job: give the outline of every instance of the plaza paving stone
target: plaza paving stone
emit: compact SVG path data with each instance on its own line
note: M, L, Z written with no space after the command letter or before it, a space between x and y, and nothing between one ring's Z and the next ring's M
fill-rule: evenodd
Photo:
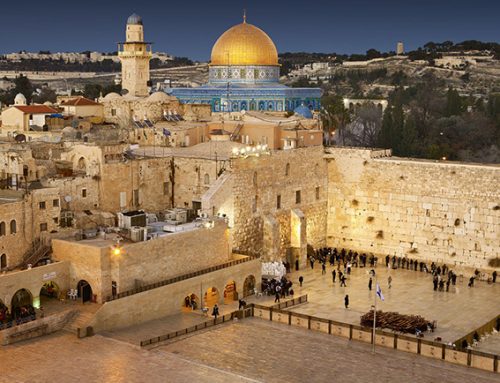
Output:
M487 322L500 313L500 283L492 284L477 281L474 288L467 288L467 275L463 280L457 279L457 286L450 286L450 292L433 291L432 278L430 274L400 269L391 270L379 265L375 269L385 300L377 300L377 310L398 312L402 314L420 315L430 321L437 320L437 329L435 333L425 334L426 340L441 337L444 342L453 342ZM313 271L308 267L303 270L295 271L289 275L294 284L296 294L308 294L308 303L289 309L292 311L353 324L359 324L360 316L369 311L374 302L375 286L369 292L368 285L370 268L353 268L346 282L347 287L341 287L337 277L335 285L332 281L332 267L328 265L326 274L322 275L320 265L316 264ZM344 297L348 293L350 302L349 309L344 309ZM299 287L298 279L301 274L304 278L303 288ZM387 287L387 278L392 275L392 288Z
M171 353L157 353L139 349L130 345L97 335L91 338L77 339L75 335L65 332L60 332L48 336L0 348L0 383L19 383L23 382L38 383L102 383L135 382L162 383L169 382L190 383L194 382L207 383L216 382L227 383L252 381L241 376L180 358Z
M379 347L373 355L370 345L304 329L271 322L255 318L249 318L244 320L214 328L210 331L205 331L170 344L158 347L156 352L165 354L174 353L183 358L239 375L243 375L261 382L387 382L401 382L424 383L430 382L451 383L463 382L486 383L498 382L500 375L475 369L459 366L413 354Z

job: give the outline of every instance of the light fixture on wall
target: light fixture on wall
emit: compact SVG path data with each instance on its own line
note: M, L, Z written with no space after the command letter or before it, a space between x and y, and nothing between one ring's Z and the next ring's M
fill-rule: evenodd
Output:
M245 158L253 156L254 157L258 157L261 155L269 155L270 151L268 146L267 144L259 145L261 144L254 146L253 147L249 146L243 148L239 148L235 147L232 150L232 156L235 158Z

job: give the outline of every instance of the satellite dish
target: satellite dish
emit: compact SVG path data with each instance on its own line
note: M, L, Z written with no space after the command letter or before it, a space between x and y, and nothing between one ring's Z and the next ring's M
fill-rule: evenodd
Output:
M26 136L23 134L17 134L14 139L15 139L16 142L26 142Z
M120 92L121 95L124 96L128 94L130 92L126 89L122 89Z
M246 114L246 110L244 109L242 109L241 112L242 115L245 115Z
M64 197L65 202L69 203L70 202L72 201L72 197L68 195Z

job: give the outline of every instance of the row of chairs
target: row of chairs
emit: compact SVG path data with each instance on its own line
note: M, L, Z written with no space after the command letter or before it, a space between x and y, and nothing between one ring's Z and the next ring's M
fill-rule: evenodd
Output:
M78 296L78 290L76 289L68 289L67 296L69 300L77 300Z

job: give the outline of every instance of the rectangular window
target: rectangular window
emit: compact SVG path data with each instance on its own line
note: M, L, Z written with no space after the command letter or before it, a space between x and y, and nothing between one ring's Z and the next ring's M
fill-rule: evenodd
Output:
M86 198L87 196L87 189L83 188L81 191L82 198Z
M46 209L46 202L44 201L40 202L39 203L39 207L41 210Z
M54 217L53 220L54 223L57 224L59 223L59 218L58 217Z
M41 223L40 226L40 231L42 232L47 231L47 223Z
M54 199L53 202L53 207L59 207L59 199Z
M281 209L281 195L277 195L276 206L277 209Z
M164 182L163 185L163 193L164 195L168 195L169 193L169 182Z
M297 192L296 190L295 197L296 204L300 204L301 202L301 192L299 189Z
M316 187L315 193L316 197L316 200L319 200L320 198L320 187Z
M111 109L111 114L112 116L116 116L116 109Z

